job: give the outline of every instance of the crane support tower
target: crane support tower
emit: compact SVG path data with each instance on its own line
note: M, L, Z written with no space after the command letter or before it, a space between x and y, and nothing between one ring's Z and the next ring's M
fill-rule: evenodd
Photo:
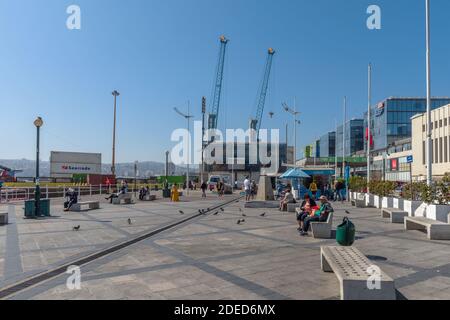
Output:
M219 56L216 73L214 87L214 91L212 101L211 110L208 116L208 129L217 129L218 123L218 118L221 98L222 88L224 73L225 57L227 45L229 41L223 34L220 38L220 47Z
M274 48L268 48L268 54L264 73L261 87L259 90L257 101L256 116L254 119L250 119L250 129L255 129L257 136L261 127L262 118L264 110L267 93L269 83L270 75L273 59L275 52Z

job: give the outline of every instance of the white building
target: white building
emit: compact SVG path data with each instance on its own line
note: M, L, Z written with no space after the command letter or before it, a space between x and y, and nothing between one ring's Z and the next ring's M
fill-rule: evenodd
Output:
M450 171L450 104L431 111L432 131L432 148L433 178L436 179L442 178L445 173ZM426 113L417 115L412 118L412 146L414 161L412 165L412 173L415 180L426 180L426 149L427 127L427 120Z

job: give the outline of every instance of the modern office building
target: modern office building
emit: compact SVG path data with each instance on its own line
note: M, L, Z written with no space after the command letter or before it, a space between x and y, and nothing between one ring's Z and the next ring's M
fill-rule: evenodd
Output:
M411 169L410 164L408 161L408 157L412 155L412 151L411 138L400 140L395 142L388 148L382 151L372 153L371 178L375 180L381 180L401 182L410 182L411 176Z
M432 132L432 153L433 177L438 179L448 172L450 173L450 104L449 104L436 109L431 112ZM426 180L426 165L427 161L426 154L427 122L427 117L425 113L414 116L412 119L412 151L413 157L412 172L414 180Z
M348 157L354 154L359 151L364 150L364 119L353 119L345 122L345 156ZM338 126L336 134L335 152L338 157L342 157L343 153L343 125Z
M324 158L330 157L334 157L336 155L335 151L336 145L336 133L335 131L327 133L320 138L320 144L319 157Z
M411 138L412 134L412 129L411 118L416 115L426 112L426 98L414 98L390 97L380 102L372 108L371 115L371 146L371 150L376 151L385 151L397 141ZM450 98L446 97L432 98L432 109L436 109L445 105L450 104ZM364 115L365 140L364 138L364 150L367 150L367 111Z

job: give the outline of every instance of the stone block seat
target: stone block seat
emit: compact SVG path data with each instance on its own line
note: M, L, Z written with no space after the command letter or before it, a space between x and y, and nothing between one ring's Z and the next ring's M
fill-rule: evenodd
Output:
M87 207L88 210L93 210L100 209L100 205L99 201L88 201L84 202L79 202L75 204L74 204L70 207L69 211L80 212L85 207Z
M339 281L340 287L340 294L341 300L396 300L396 292L394 280L372 263L367 257L354 247L343 247L321 246L321 267L324 272L334 272ZM379 287L369 287L368 280L372 277L373 272L377 267L380 272L380 279Z
M382 218L389 218L392 224L393 223L404 223L404 218L408 216L408 212L402 210L391 208L382 208L381 210L381 214Z
M112 199L112 203L115 205L120 205L122 201L126 204L132 204L132 195L128 193L124 194L120 194L119 196Z
M450 224L422 217L405 217L404 222L405 230L421 230L426 231L429 240L450 240Z

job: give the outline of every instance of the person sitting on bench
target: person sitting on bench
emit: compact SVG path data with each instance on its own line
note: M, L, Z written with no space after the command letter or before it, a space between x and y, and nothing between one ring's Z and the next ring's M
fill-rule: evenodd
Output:
M111 205L112 204L113 198L118 198L119 196L119 195L123 194L127 194L127 187L124 185L123 184L119 193L113 193L108 197L104 198L107 200L110 200Z
M300 235L304 236L308 235L308 233L309 227L311 222L325 222L328 220L328 216L331 212L335 212L331 205L328 201L327 197L323 196L322 195L319 199L319 200L321 204L319 210L313 210L310 216L306 217L303 222L303 227L301 231L300 230Z
M312 199L310 197L308 193L307 192L304 196L304 200L301 205L300 207L301 211L300 213L297 213L297 219L299 226L298 231L301 231L303 228L303 223L306 218L312 214L312 210L320 209L316 206L316 202Z
M141 201L144 200L145 196L149 194L149 189L144 187L142 187L139 192L139 198Z
M74 189L70 188L69 188L65 195L67 201L64 202L64 211L68 212L74 203L75 205L78 201L78 194Z
M293 194L291 193L291 189L286 189L285 195L283 199L280 201L280 205L279 210L282 211L287 211L287 205L290 203L295 203L295 200Z

